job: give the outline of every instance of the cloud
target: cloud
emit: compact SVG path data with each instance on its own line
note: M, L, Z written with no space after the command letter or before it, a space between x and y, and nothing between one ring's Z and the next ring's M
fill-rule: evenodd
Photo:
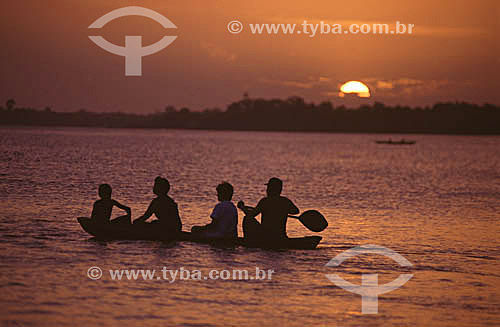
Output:
M419 80L407 78L401 78L392 82L396 84L396 85L411 86L416 86L423 85L425 82L423 80Z
M386 79L375 77L368 77L357 79L369 87L368 92L352 92L356 97L369 98L373 96L392 97L414 95L426 95L444 87L451 86L453 82L446 80L424 80L407 77L403 77L391 79ZM341 92L340 87L344 85L344 81L340 81L324 76L310 76L302 80L273 79L264 77L259 79L261 83L297 89L309 90L313 89L321 95L329 97L342 98L346 97L349 92Z
M391 82L381 81L377 81L376 86L376 88L381 89L393 89L394 87L392 83Z
M280 84L284 86L289 86L297 88L309 89L313 87L314 85L313 83L309 82L290 81L284 81Z
M206 51L210 57L217 59L221 59L224 61L228 62L232 62L236 60L237 59L237 55L228 51L225 49L213 43L205 42L207 41L202 41L200 44L202 49Z
M421 80L412 78L404 77L396 79L382 79L372 77L370 78L360 79L371 85L371 86L378 94L386 96L395 96L398 94L404 94L409 95L417 93L425 93L436 90L442 87L449 85L451 82L448 80Z
M289 80L280 80L265 78L261 78L260 81L264 83L269 84L284 86L303 89L310 89L314 87L323 87L327 83L331 81L329 77L321 76L317 77L309 76L305 81Z

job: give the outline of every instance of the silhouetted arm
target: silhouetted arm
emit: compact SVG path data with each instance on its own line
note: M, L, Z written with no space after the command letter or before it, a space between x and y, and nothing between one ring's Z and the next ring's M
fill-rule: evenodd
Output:
M211 222L210 223L203 226L201 227L206 230L210 230L215 228L217 224L217 222L220 218L221 214L220 212L221 210L219 205L216 205L213 210L210 216L211 220Z
M244 212L247 217L253 218L260 214L261 213L261 209L259 205L260 203L254 208L255 207L246 206L243 201L239 201L237 207Z
M300 211L296 205L290 200L289 199L290 205L289 209L288 214L294 215L299 214Z
M113 205L127 212L128 215L131 215L131 208L127 206L120 204L118 201L114 200L113 200Z
M91 215L91 219L96 219L97 213L97 203L96 201L93 205L93 207Z
M140 217L133 221L135 222L132 223L137 223L144 222L148 219L154 214L156 207L156 202L154 199L150 204L148 208L144 214Z

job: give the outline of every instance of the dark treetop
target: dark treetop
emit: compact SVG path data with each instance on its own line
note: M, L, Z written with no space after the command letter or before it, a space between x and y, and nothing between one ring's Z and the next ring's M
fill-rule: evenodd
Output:
M246 98L228 105L225 111L215 108L195 112L185 108L178 110L171 106L167 106L164 111L148 114L100 113L83 110L72 112L54 112L48 107L43 110L15 107L15 100L9 99L5 108L0 107L0 125L59 126L103 127L126 128L168 128L191 129L237 130L280 131L339 132L356 133L432 133L455 134L500 134L500 107L488 104L480 105L464 103L438 103L431 107L420 107L412 108L404 106L388 106L376 102L372 105L363 105L356 109L349 109L343 106L335 106L330 102L323 102L319 104L308 103L299 97L291 97L286 100L250 98Z

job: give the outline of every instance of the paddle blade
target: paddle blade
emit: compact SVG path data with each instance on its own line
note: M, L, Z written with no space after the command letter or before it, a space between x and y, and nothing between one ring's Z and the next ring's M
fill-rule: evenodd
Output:
M324 216L318 211L316 210L310 210L303 212L298 218L304 226L308 228L310 230L316 232L320 232L324 230L328 225L328 223Z

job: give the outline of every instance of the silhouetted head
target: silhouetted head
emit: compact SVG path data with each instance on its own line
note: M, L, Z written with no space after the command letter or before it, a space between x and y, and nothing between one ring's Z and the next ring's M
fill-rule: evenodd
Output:
M283 182L278 178L274 177L270 179L269 179L268 183L264 185L267 185L267 195L270 196L279 196L281 193L283 186Z
M169 192L170 188L170 185L167 179L160 176L156 177L154 182L153 193L159 196L161 195L165 195Z
M112 190L111 186L108 184L103 184L99 185L98 193L100 198L105 199L109 199L111 198Z
M231 201L233 194L234 190L232 185L227 182L223 182L217 186L216 191L217 189L218 200L221 201Z

